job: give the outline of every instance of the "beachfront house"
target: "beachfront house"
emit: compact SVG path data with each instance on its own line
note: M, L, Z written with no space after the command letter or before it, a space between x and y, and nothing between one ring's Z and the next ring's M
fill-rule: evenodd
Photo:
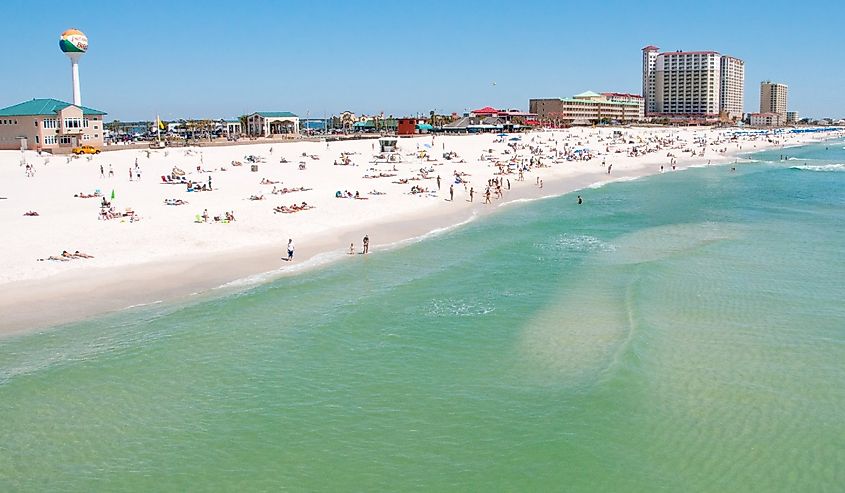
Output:
M300 124L299 117L291 112L281 111L262 111L260 112L255 112L247 116L247 131L250 136L270 137L278 135L292 136L300 134Z
M766 113L751 113L749 116L749 121L750 125L755 126L778 126L784 123L781 119L781 115L777 113L768 112Z
M57 100L44 98L46 99L35 99L0 109L0 149L11 150L23 149L36 150L44 150L52 152L70 152L72 148L82 145L102 146L104 138L103 118L107 114L102 111Z
M243 133L242 125L240 119L225 119L222 123L224 127L225 135L228 139L235 139Z
M470 111L468 116L482 118L497 118L506 126L515 126L518 128L530 120L535 120L538 115L534 112L524 112L514 109L496 109L489 106L482 108Z

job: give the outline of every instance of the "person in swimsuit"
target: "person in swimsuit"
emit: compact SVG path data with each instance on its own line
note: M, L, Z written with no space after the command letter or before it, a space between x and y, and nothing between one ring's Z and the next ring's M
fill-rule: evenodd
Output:
M292 261L294 256L294 252L295 248L292 239L289 239L289 241L287 247L287 253L288 255L286 260L288 261Z

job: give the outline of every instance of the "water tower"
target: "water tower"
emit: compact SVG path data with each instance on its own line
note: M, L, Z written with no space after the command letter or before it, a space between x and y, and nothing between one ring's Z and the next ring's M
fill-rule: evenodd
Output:
M61 50L70 58L72 67L73 99L74 106L81 106L81 98L79 78L78 62L82 55L85 54L88 48L88 39L84 33L74 28L65 31L61 34L59 45Z

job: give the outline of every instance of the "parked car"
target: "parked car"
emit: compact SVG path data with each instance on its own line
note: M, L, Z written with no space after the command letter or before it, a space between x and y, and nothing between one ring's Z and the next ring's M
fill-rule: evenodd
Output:
M102 151L92 146L88 145L84 145L82 146L73 148L72 150L73 154L79 155L84 154L98 154Z

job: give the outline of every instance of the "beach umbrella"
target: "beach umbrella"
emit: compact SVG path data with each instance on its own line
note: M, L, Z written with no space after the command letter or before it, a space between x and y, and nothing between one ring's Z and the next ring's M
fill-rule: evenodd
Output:
M500 133L498 134L497 135L497 136L502 137L509 135L506 133Z
M115 193L114 189L112 189L111 194L111 200L114 200L115 198Z

